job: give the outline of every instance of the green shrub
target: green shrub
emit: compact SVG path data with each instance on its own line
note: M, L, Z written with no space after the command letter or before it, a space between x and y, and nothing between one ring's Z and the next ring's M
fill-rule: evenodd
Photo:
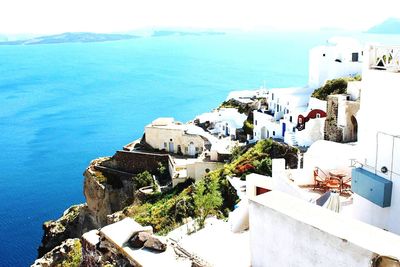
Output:
M138 174L133 178L135 186L137 189L148 186L153 186L154 181L152 176L148 171L144 171L144 172Z
M361 76L359 75L355 75L357 76L351 77L341 78L329 80L321 87L315 90L312 94L312 96L321 100L327 100L328 95L337 94L345 94L347 90L347 86L349 81L361 81Z

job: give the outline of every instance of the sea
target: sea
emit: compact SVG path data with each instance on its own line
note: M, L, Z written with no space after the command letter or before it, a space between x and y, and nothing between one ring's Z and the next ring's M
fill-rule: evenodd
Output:
M20 45L0 46L0 266L28 266L34 262L43 232L42 223L47 220L56 219L71 205L84 202L82 174L92 159L103 156L109 156L126 144L138 138L143 134L144 126L160 116L167 116L183 122L191 120L198 114L209 111L219 105L232 90L298 86L306 85L308 78L308 50L314 46L326 44L327 39L333 36L352 36L364 41L400 44L400 35L376 35L324 31L322 32L270 33L238 32L219 35L178 35L158 37L146 37L129 40L98 43L74 43L39 45Z

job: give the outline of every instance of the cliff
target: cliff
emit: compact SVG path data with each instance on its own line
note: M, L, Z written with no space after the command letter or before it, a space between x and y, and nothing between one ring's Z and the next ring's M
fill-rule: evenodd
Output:
M100 158L92 161L84 173L84 188L83 192L86 199L86 203L73 206L66 210L59 219L46 222L43 225L44 234L42 239L42 243L38 250L39 258L60 244L65 240L69 238L80 238L85 232L102 227L107 225L107 216L122 209L126 206L131 204L135 198L135 185L132 176L123 175L119 175L103 172L96 169L103 162L110 158Z

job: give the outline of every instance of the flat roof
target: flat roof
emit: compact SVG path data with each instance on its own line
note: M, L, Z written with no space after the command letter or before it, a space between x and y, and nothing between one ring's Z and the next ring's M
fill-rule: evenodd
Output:
M272 191L252 198L249 200L265 206L275 211L286 215L337 237L348 241L360 247L380 255L385 255L400 258L400 236L386 231L355 219L350 218L294 197L278 191ZM346 227L337 227L339 224Z

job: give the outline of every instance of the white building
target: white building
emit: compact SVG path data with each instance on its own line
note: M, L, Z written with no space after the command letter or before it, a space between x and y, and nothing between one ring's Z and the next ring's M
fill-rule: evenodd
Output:
M368 46L365 51L366 55L364 65L360 106L360 110L357 115L359 127L358 135L359 155L358 161L362 164L361 168L353 170L353 190L356 194L354 196L354 211L356 218L381 228L400 234L400 123L398 119L400 112L400 105L397 97L400 83L400 46Z
M267 97L268 110L257 110L253 111L254 119L254 125L253 136L254 140L259 140L268 138L279 139L291 145L308 146L317 140L323 139L325 116L326 118L326 101L321 101L310 97L312 91L308 87L300 88L291 88L271 89Z
M197 156L201 154L205 148L207 140L198 133L205 132L197 126L184 124L177 122L172 118L158 118L145 127L145 142L155 149L168 151L170 153L175 153L190 156Z
M309 57L309 87L315 89L320 87L328 80L348 76L353 76L361 73L362 67L362 58L363 54L362 47L357 40L347 38L331 38L326 46L319 46L311 49Z
M326 170L333 169L348 170L352 168L352 184L351 188L354 193L352 199L340 213L333 212L301 199L287 190L278 190L273 186L272 191L249 199L249 222L252 266L268 266L272 262L285 266L399 266L400 257L400 123L395 118L400 112L400 108L393 94L400 83L400 47L390 47L368 46L365 53L362 87L360 99L360 110L357 114L359 127L357 144L342 144L326 141L320 141L313 144L304 156L304 169L285 171L288 177L283 179L294 181L294 184L309 184L313 182L312 171L316 166ZM268 184L257 182L256 186L267 187ZM384 107L381 112L379 103ZM269 243L265 240L275 240Z
M207 130L212 134L228 137L229 135L232 139L236 139L236 132L238 129L242 129L244 121L247 119L247 116L238 112L237 108L220 108L212 112L204 113L196 117L196 119L199 123L204 125L208 125Z
M324 127L326 115L326 102L310 97L313 91L321 86L328 80L341 77L352 76L361 73L362 67L362 49L359 43L352 39L337 38L330 40L326 46L321 46L313 48L310 52L309 69L309 84L305 87L272 89L268 91L267 97L268 110L257 110L253 112L254 118L254 124L253 139L258 140L268 138L280 139L291 145L305 146L309 146L314 142L318 140L324 139ZM357 94L356 89L352 87L352 94Z

